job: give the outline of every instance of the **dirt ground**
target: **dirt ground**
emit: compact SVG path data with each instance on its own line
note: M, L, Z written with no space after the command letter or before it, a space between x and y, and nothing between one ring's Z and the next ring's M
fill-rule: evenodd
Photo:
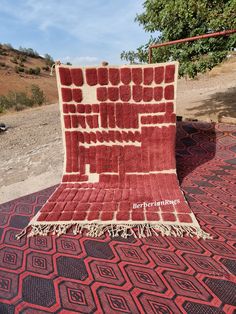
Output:
M10 128L5 132L0 133L0 203L25 195L56 184L60 182L63 164L63 151L58 104L53 104L47 106L26 110L16 113L10 113L0 116L0 122L4 123ZM211 120L218 121L218 118L223 115L236 117L236 62L226 62L223 66L216 68L209 73L201 76L196 80L188 80L182 79L178 81L177 106L177 115L181 115L184 118L194 118L207 121Z

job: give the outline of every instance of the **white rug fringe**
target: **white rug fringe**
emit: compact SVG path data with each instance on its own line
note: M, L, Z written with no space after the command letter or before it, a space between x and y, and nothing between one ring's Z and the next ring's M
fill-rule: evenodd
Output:
M144 238L152 236L169 236L180 237L187 236L201 238L205 240L213 238L207 233L198 227L188 226L167 225L161 224L151 224L147 223L141 224L113 224L107 225L94 223L88 224L71 223L59 224L53 223L51 224L34 224L27 226L20 234L16 235L16 239L20 239L22 237L27 234L27 230L31 228L30 232L28 233L27 237L38 236L46 236L51 234L59 236L67 233L67 231L73 226L73 234L75 235L83 233L85 236L94 237L99 237L106 232L113 237L122 236L120 237L126 238L133 235L136 238Z

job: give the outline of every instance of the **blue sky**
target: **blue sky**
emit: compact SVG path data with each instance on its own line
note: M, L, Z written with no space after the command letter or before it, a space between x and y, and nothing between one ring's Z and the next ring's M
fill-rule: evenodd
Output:
M20 46L27 48L32 48L42 55L49 53L54 59L79 65L100 64L101 61L106 60L111 64L118 64L125 63L120 60L120 53L124 50L134 50L140 45L148 41L149 35L143 31L142 27L134 22L135 15L143 11L142 6L143 0L33 0L0 0L0 43L11 43L16 49Z

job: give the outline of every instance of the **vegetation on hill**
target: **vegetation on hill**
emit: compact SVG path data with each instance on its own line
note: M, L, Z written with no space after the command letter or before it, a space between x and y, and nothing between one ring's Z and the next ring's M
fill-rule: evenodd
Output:
M41 57L38 52L31 48L25 48L21 47L18 49L13 48L11 44L0 44L0 113L10 110L21 110L28 107L45 104L47 97L47 102L52 103L57 101L58 99L55 77L50 76L50 68L54 62L53 58L48 53Z
M11 109L18 111L22 110L28 107L39 106L46 104L46 97L44 93L37 85L33 84L32 83L30 92L26 91L16 92L18 91L9 91L7 95L1 95L0 98L0 113L2 113L7 110L13 110Z
M37 57L35 58L39 57L39 53L35 50L34 50L31 48L24 48L20 46L19 49L19 51L23 53L24 55L32 57Z
M223 31L227 29L236 29L236 15L235 11L236 5L236 0L162 0L145 0L143 6L144 12L137 15L135 21L144 28L145 31L154 34L147 43L141 46L135 51L123 51L121 54L121 59L134 63L141 62L148 62L148 47L152 44L165 42L219 31ZM236 34L228 37L221 37L205 39L158 48L153 50L153 62L163 62L171 60L178 60L180 63L179 76L187 75L194 78L199 72L203 73L221 63L226 57L229 51L236 47Z
M13 68L15 72L15 73L22 74L24 73L28 75L40 75L41 71L49 71L54 62L53 58L48 54L45 54L44 59L43 57L39 55L39 53L31 48L24 48L20 46L18 50L13 48L11 44L0 44L0 57L4 58L6 62L0 61L0 69L7 68ZM36 59L40 60L42 64L41 67L37 66L36 67L28 66L27 62L28 63L30 64L30 58Z

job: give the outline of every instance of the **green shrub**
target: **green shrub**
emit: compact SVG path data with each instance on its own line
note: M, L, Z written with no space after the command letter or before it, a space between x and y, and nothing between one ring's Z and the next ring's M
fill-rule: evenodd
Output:
M0 62L0 66L3 67L7 66L6 65L5 62Z
M50 69L50 67L49 66L46 66L42 67L42 70L47 71L51 70Z
M6 96L2 95L0 97L0 112L3 112L11 107L10 101L9 100Z
M0 55L4 56L8 56L9 55L6 51L2 51L1 50Z
M24 105L20 104L16 104L15 109L17 111L21 111L25 109L27 107Z
M25 71L24 67L19 66L15 66L15 71L16 73L20 73L21 71L21 73Z
M22 105L28 107L32 107L34 106L34 102L33 99L28 96L26 92L18 92L16 96L16 105Z
M19 55L18 59L19 59L21 63L28 61L27 60L27 56L25 55Z
M8 54L4 48L2 44L0 46L0 55L4 55L2 56L8 55Z
M39 57L39 53L31 48L24 48L20 46L19 49L19 51L23 52L25 55L35 58L38 58Z
M10 91L7 96L8 104L9 104L9 108L14 108L18 106L16 105L21 105L27 107L32 107L34 104L33 100L28 96L26 92L20 92Z
M31 96L33 103L40 106L44 103L46 102L46 98L43 91L39 88L40 87L34 84L31 87L31 92L32 96Z
M31 92L30 96L27 92L23 91L19 92L14 91L10 91L7 95L1 95L0 98L0 113L10 109L14 109L18 111L22 110L28 107L39 106L40 106L45 103L46 103L46 98L43 91L36 85L32 85L31 88Z
M40 67L36 67L34 70L35 74L34 72L35 75L39 75L41 71Z
M44 54L46 55L44 56L46 65L47 66L51 67L54 63L54 61L52 57L48 54Z
M11 62L17 64L18 64L18 60L16 56L15 56L11 59L10 60Z
M42 70L38 67L34 68L29 68L29 71L28 69L27 74L34 75L39 75L41 71Z

